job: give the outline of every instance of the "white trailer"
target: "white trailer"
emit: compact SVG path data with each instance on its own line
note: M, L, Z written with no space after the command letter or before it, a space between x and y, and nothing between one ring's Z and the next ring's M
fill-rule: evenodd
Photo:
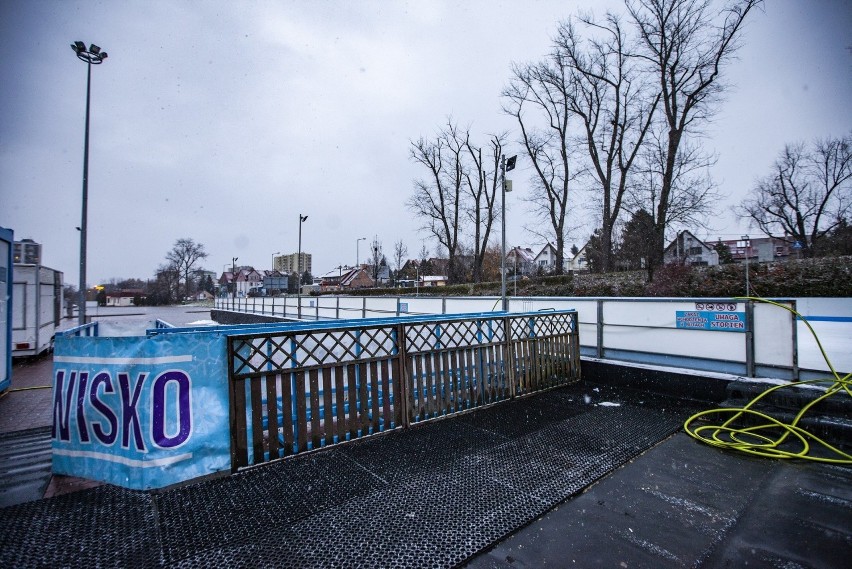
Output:
M54 335L61 323L63 308L63 273L37 264L16 264L13 268L12 315L12 357L21 357L38 355L52 348Z

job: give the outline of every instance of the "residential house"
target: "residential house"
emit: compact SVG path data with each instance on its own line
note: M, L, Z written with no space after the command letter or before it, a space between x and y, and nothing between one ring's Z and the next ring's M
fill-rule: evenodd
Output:
M252 267L247 266L243 267L239 267L236 273L230 272L224 272L220 278L219 283L221 290L225 291L229 294L239 297L249 296L249 293L255 294L261 289L263 282L263 275Z
M530 275L533 271L535 254L531 248L516 246L507 252L506 257L506 269L516 275Z
M674 240L664 249L664 264L677 264L703 266L714 266L719 264L719 257L713 246L707 244L696 237L690 232L685 230L678 233Z
M405 279L409 280L418 278L422 278L424 274L440 275L447 276L448 260L434 257L426 260L412 259L407 260L398 273Z
M340 267L322 276L319 287L320 291L344 291L348 290L373 287L375 283L363 266L358 268Z
M568 270L572 272L585 272L589 271L589 267L587 255L587 251L588 243L586 243L576 254L572 256L568 262Z
M555 246L548 242L542 248L538 254L534 257L533 262L536 272L551 273L556 270L557 258L557 252Z

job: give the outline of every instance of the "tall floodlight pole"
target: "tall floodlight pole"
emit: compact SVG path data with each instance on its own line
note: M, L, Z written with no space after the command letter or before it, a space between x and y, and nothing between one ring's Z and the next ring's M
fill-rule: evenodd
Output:
M91 66L102 63L108 56L106 52L102 52L100 47L92 43L88 49L82 41L77 41L70 45L79 59L87 63L87 82L84 143L84 156L82 194L82 208L80 232L80 272L78 324L82 325L86 323L86 265L87 231L88 176L89 132L90 110Z
M356 262L355 266L356 270L358 269L360 265L359 266L360 259L359 250L360 242L367 239L366 238L366 237L362 238L358 238L356 241Z
M505 200L507 191L511 191L507 186L505 176L507 171L514 169L517 156L513 156L507 159L504 154L501 158L501 231L501 304L503 312L508 311L508 302L506 294L506 217Z
M298 241L297 264L297 317L301 320L301 277L302 279L301 270L301 241L302 223L307 220L308 216L306 215L299 214Z
M745 257L745 273L746 295L747 297L750 296L749 269L750 238L749 235L744 235L740 238L742 238L744 243Z

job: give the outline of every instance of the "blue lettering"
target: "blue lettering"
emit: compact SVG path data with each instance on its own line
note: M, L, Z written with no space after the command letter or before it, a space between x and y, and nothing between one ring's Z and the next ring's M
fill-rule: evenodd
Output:
M161 448L172 448L181 445L189 438L192 427L191 423L190 380L186 374L180 371L169 371L158 376L153 384L152 436L154 443ZM167 400L167 389L170 382L176 382L177 398L178 428L177 433L170 437L166 432Z
M80 371L78 377L76 415L80 443L88 443L90 440L86 423L86 419L84 410L84 406L86 394L86 389L88 381L88 372L84 372Z
M148 374L142 373L138 373L138 378L133 389L133 393L130 392L130 378L128 373L118 373L118 381L121 394L122 415L122 439L121 444L122 448L130 448L130 442L131 430L133 431L134 441L137 450L142 452L146 451L141 431L141 425L137 408L143 385Z
M109 431L105 432L102 426L103 422L95 421L92 424L92 429L95 437L102 443L106 445L111 445L116 441L118 430L117 418L110 407L100 400L98 396L98 391L101 384L104 384L103 393L115 393L115 389L110 374L106 372L101 372L93 379L89 394L89 399L91 404L103 417L109 425Z
M71 372L69 379L67 392L64 391L65 386L64 382L65 376L65 371L61 370L56 373L54 385L53 418L52 431L52 438L57 439L57 425L59 428L59 440L64 441L70 441L70 427L69 423L73 389L76 377L76 372ZM63 396L66 398L63 406Z

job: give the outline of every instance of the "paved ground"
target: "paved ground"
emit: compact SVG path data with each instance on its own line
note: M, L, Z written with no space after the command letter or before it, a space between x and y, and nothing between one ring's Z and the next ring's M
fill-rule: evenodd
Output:
M50 426L52 422L52 356L47 354L33 359L16 360L13 367L11 389L0 398L0 507L45 497L52 497L79 490L98 486L102 483L73 477L51 475L50 436Z
M133 492L106 485L89 489L87 480L51 478L43 455L16 475L28 484L0 514L0 565L8 567L51 566L282 566L527 567L737 567L844 568L852 554L852 468L759 459L707 447L678 432L682 419L696 408L688 402L582 384L438 422L256 468L234 476L156 493ZM35 454L49 442L51 389L14 391L0 399L0 447L11 440L20 453ZM47 385L52 369L49 357L15 366L13 388Z
M32 360L15 360L12 375L12 389L0 398L0 434L51 425L52 369L52 358L48 355Z

